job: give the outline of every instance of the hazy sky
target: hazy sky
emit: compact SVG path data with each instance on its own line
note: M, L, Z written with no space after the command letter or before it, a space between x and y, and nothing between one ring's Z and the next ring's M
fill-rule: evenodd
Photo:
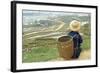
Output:
M87 13L82 13L70 12L60 12L48 11L40 11L28 10L23 10L23 15L26 16L33 16L31 15L35 16L44 15L49 15L47 16L52 15L72 15L85 16L89 16L91 14Z
M87 16L87 17L90 16L90 13L80 13L78 12L76 13L76 12L62 12L60 11L60 12L57 12L57 11L44 11L42 10L42 11L40 11L38 10L37 12L36 10L23 10L23 23L26 25L30 22L31 23L37 20L41 20L42 19L43 20L44 19L45 20L46 19L47 21L48 17L54 17L54 18L59 16L67 16L67 15L72 16L73 19L78 19L79 20L79 18L77 18L82 16ZM75 16L74 18L73 16ZM77 17L75 18L75 17Z

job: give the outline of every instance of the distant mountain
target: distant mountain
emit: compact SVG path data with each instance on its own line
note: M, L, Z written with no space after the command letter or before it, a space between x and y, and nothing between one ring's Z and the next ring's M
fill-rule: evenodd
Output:
M51 19L52 20L56 19L62 21L66 23L68 23L74 19L82 21L89 21L90 17L90 14L88 13L83 13L69 12L63 12L57 11L59 12L51 11L42 11L36 10L38 11L30 10L24 10L23 13L23 25L31 25L29 24L34 23L34 21L44 20L42 19L46 20Z
M81 22L89 22L90 24L90 16L84 16L72 15L67 15L63 16L59 16L56 18L64 22L69 24L72 20L79 20Z

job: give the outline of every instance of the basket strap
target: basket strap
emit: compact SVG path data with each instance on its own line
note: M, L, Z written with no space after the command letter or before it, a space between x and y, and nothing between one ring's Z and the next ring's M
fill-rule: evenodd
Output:
M77 44L76 49L78 49L78 37L76 33L72 38L74 38L76 35L77 39L76 37L77 41Z

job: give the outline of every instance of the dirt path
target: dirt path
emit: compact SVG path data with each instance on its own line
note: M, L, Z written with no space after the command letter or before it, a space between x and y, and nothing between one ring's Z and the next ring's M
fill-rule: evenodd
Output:
M56 29L54 30L56 31L60 30L65 24L64 22L59 22L61 23L60 26Z
M59 22L61 23L58 28L55 29L55 31L57 31L61 29L65 24L64 22L60 21ZM47 32L47 30L45 31L41 31L28 33L23 35L24 36L25 36L38 33L43 32ZM50 31L49 29L48 33ZM40 34L40 36L41 36L41 35Z
M84 50L80 55L79 59L81 60L86 59L90 59L91 57L91 50L90 49L88 50Z

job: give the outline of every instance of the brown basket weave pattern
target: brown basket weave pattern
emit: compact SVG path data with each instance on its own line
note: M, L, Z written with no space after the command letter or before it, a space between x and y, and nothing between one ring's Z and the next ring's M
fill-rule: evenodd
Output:
M58 39L58 44L57 44L60 57L61 57L67 60L70 60L73 54L73 42L72 37L68 36L63 36Z

